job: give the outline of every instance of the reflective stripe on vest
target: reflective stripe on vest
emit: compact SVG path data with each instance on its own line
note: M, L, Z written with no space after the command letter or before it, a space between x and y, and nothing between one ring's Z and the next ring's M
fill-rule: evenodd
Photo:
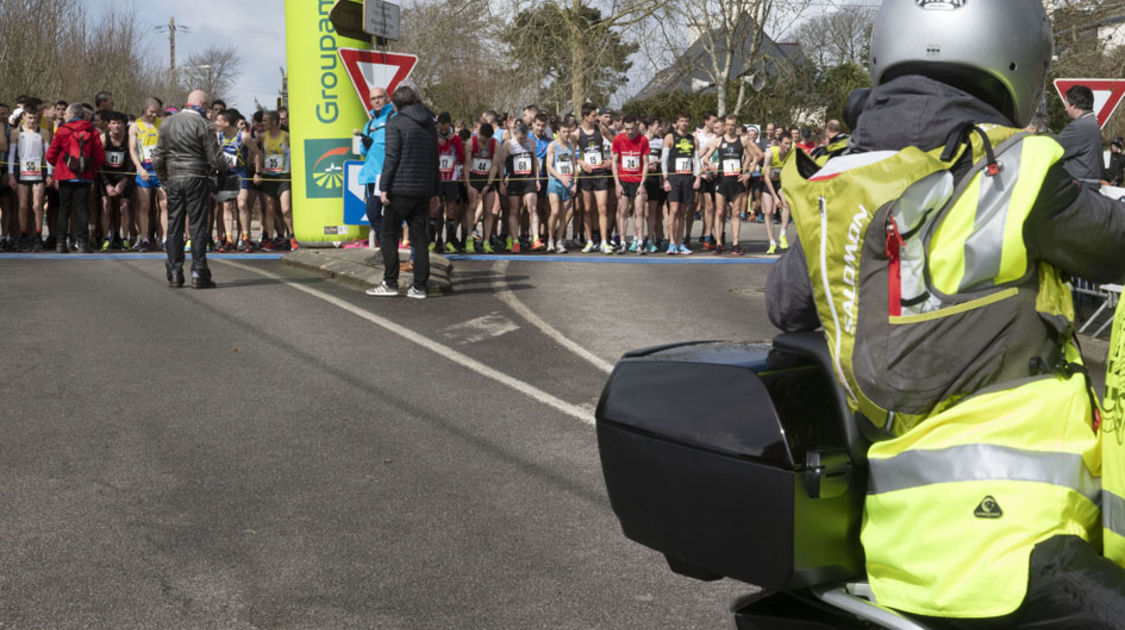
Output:
M1020 280L1028 273L1027 253L1023 241L1023 225L1039 193L1045 173L1063 154L1061 146L1048 138L1022 137L996 155L1002 169L995 176L982 171L975 174L965 191L935 229L929 245L929 267L935 288L949 295L984 289Z
M1101 498L1104 528L1120 536L1125 537L1125 499L1109 491L1102 491Z
M887 459L869 459L870 468L868 494L874 495L934 484L971 481L1018 481L1044 483L1071 489L1097 504L1101 498L1101 483L1088 470L1081 455L1076 453L1035 451L989 444L968 444L935 450L909 450ZM1125 524L1125 502L1120 502L1122 521Z

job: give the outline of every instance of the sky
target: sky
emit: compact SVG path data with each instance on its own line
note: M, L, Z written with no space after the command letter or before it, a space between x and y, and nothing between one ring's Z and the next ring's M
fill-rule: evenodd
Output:
M169 59L169 40L167 32L157 32L156 27L167 24L173 16L179 29L176 35L176 55L181 65L188 57L209 47L234 45L243 62L240 75L231 94L227 99L228 106L251 110L255 99L271 108L279 95L281 83L281 68L286 66L283 0L140 0L83 0L94 17L105 11L134 10L145 35L142 45L166 67Z

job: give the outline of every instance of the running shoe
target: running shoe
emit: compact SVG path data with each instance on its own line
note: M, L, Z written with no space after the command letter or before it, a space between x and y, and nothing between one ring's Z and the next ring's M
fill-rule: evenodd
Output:
M397 297L400 295L397 287L389 286L385 280L377 286L366 290L365 293L370 296L389 297Z
M185 251L191 251L192 247L192 241L189 239L185 241L184 248Z
M688 255L693 254L693 250L689 249L686 245L679 245L677 254Z
M290 251L297 251L300 246L298 242L295 238L291 237L289 240L289 247Z
M436 247L436 243L434 242L430 242L427 247L428 251L431 253L435 252Z
M546 245L542 241L542 239L537 238L531 246L531 251L543 251L547 249Z
M703 248L706 250L715 250L715 245L714 240L711 236L706 236L703 241Z
M423 299L427 298L427 292L418 289L411 285L407 290L406 297L414 299Z
M659 247L655 243L650 241L647 247L647 253L654 254L659 252Z
M44 244L40 236L36 235L36 236L31 238L30 248L29 248L31 252L40 252L44 251Z
M637 253L642 250L640 243L635 238L630 244L627 251L630 253Z
M564 254L568 251L563 241L559 240L556 244L555 250L554 251L559 254Z
M741 247L736 245L731 248L730 253L733 255L740 256L744 255L744 251Z
M109 252L112 247L112 241L109 239L105 239L102 243L100 249L101 252Z
M678 252L678 246L670 243L666 252L667 255L676 255Z
M719 246L714 247L712 251L713 256L714 255L722 255L723 253L723 249L721 245L717 245Z
M482 243L482 250L484 254L493 254L494 250L490 242L486 241Z
M786 235L783 231L780 235L780 248L783 250L788 250L789 246Z
M253 247L251 243L248 239L240 239L237 245L237 251L245 253L249 253L253 251Z
M513 251L513 246L518 247L518 241L509 236L506 240L505 247L506 251L511 252Z
M519 242L520 241L516 240L511 243L510 253L515 254L521 254L521 247Z
M583 249L582 248L582 253L590 253L594 251L595 247L593 241L587 241L587 243Z
M612 245L606 242L602 244L600 252L603 254L614 254L615 251Z
M776 254L777 252L777 243L773 242L771 242L768 249L767 248L766 254L769 255Z
M754 222L759 224L763 224L765 221L765 215L763 214L759 214L754 218Z
M55 249L57 246L57 241L54 235L50 235L45 241L44 245L46 249Z
M259 248L263 251L269 252L274 251L276 247L273 241L269 239L263 238L260 243Z
M447 242L445 246L446 253L451 254L456 254L457 250L456 246L451 242Z
M476 254L475 248L475 244L473 238L469 237L471 238L466 239L465 250L463 251L467 254Z

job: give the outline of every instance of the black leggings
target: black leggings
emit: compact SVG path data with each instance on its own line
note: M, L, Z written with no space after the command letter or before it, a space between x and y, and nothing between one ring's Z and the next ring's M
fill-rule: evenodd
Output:
M87 244L89 236L88 225L88 211L90 182L82 182L64 181L59 183L59 210L54 232L59 242L64 244L72 205L76 213L75 220L78 244Z

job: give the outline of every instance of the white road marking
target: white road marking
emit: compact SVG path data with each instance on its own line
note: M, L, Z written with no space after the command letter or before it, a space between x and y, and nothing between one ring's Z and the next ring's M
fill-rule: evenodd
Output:
M492 286L498 298L522 317L546 335L562 346L588 362L598 369L607 374L611 373L614 366L565 336L531 310L510 290L502 279L492 281ZM502 275L507 270L508 261L497 261L493 266L493 272Z
M274 280L333 305L460 365L511 388L539 402L590 425L594 425L594 418L588 407L572 404L550 394L532 385L496 370L466 355L385 318L381 317L325 292L290 281L278 275L229 260L219 260L225 264L264 277ZM393 299L391 298L372 298L376 299Z
M518 325L498 312L494 312L487 315L445 328L440 333L449 340L457 340L464 345L483 341L494 338L520 329Z

